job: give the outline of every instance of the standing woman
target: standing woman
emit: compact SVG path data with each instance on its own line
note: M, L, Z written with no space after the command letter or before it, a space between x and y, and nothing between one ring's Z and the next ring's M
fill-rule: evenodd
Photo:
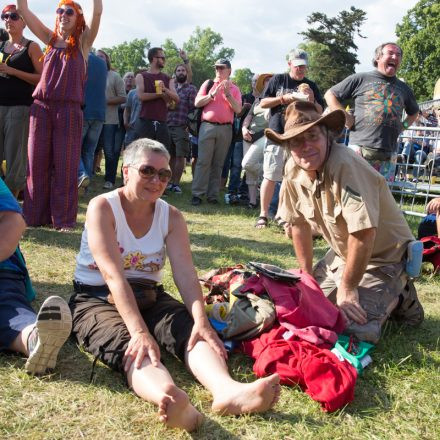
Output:
M83 102L86 71L86 62L89 51L98 31L102 10L102 0L93 0L93 12L90 20L86 24L81 6L72 0L61 0L56 11L55 31L51 31L28 9L27 0L17 0L18 10L31 30L46 46L41 79L33 95L34 99L30 112L27 188L25 192L24 211L25 218L29 226L53 225L58 230L65 231L75 227L78 204L77 176L80 157L83 116L81 106Z
M29 108L33 101L32 96L33 91L40 79L42 68L41 58L42 54L40 47L34 42L23 37L23 31L26 25L22 18L18 13L15 5L11 4L4 7L1 13L1 18L5 26L9 38L0 44L0 163L6 160L6 169L5 182L16 198L25 185L26 181L27 146L29 123Z

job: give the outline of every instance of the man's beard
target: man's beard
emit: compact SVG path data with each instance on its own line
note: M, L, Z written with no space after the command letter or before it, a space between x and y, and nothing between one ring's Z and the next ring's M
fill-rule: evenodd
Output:
M181 84L185 83L187 79L187 75L180 75L176 76L176 78L177 82Z

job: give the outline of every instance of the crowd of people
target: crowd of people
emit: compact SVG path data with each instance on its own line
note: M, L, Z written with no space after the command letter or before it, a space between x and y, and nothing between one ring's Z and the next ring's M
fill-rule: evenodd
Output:
M0 347L27 355L26 370L37 375L55 367L58 352L71 332L80 346L126 377L135 394L157 405L161 422L190 431L200 425L202 417L185 392L177 387L160 358L159 345L181 360L198 380L213 394L213 410L223 415L266 411L278 401L280 390L278 374L246 384L235 381L228 373L225 348L206 317L201 288L191 257L190 240L182 213L161 198L166 191L181 195L181 178L188 160L193 159L190 205L219 204L220 190L228 183L226 201L260 210L255 228L266 228L273 216L291 238L300 269L317 279L325 295L338 306L346 321L346 332L363 341L378 343L383 325L390 317L416 327L425 316L407 265L414 238L386 183L395 175L399 134L419 118L419 108L411 88L396 77L403 53L397 43L383 43L374 51L374 71L352 75L322 94L315 82L307 77L308 54L299 48L287 53L288 71L280 74L264 73L253 76L251 93L243 95L231 79L231 61L223 57L215 62L213 79L207 79L198 90L192 83L191 61L182 49L172 78L163 72L167 56L159 46L148 50L149 68L121 75L112 68L110 57L104 50L90 51L101 21L102 0L93 0L92 14L87 20L78 2L61 0L57 6L55 29L50 31L28 7L26 0L17 0L17 5L6 5L1 16L9 38L0 45L0 113L1 159L7 162L0 184L0 231L6 239L0 245ZM99 168L103 149L105 166L103 193L90 201L74 276L74 292L68 305L61 297L47 297L37 315L29 304L35 295L18 243L25 226L52 226L63 233L75 227L80 189L86 189ZM170 259L172 274L183 303L166 294L161 283L166 256ZM330 247L326 256L313 267L313 234L320 234ZM25 23L46 48L42 55L38 44L23 37ZM344 128L351 130L348 146L336 142ZM189 114L198 114L197 129L189 134ZM343 108L347 98L354 101L354 115ZM401 155L412 155L413 145L403 147ZM121 187L116 185L122 151ZM429 210L438 213L438 200L428 204ZM16 199L24 191L23 212ZM422 163L423 146L414 158Z

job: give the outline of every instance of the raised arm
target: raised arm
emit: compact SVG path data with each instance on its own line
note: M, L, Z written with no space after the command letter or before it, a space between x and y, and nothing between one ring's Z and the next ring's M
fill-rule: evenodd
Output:
M90 18L86 22L86 27L82 41L83 53L85 57L88 53L93 44L98 32L100 24L101 17L103 9L102 0L93 0L92 14Z
M52 35L52 31L43 24L40 20L28 7L27 0L17 0L17 10L24 20L26 24L34 35L41 40L44 44L48 44L50 40Z

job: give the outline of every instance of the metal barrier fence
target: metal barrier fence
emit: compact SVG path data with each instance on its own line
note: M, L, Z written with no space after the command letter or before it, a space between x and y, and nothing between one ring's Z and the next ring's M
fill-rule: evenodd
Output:
M400 207L405 214L421 217L426 215L426 206L431 199L436 197L440 197L440 127L420 127L412 126L400 135L398 142L400 146L394 182L389 182L390 188L393 194L397 195L396 199Z

